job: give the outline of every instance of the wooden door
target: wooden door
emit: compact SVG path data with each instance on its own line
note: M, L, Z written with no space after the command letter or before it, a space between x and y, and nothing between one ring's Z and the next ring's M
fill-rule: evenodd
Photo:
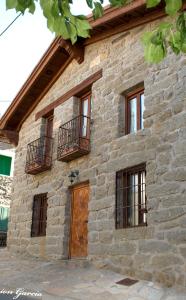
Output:
M86 257L87 255L88 237L88 212L89 190L89 185L87 184L82 184L72 189L72 194L71 215L71 230L70 251L70 257L73 258Z

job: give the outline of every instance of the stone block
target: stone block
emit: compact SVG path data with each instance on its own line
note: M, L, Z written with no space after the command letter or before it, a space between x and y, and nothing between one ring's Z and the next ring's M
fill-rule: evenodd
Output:
M149 253L153 254L158 253L166 253L170 251L173 252L175 251L175 248L171 245L168 243L164 241L152 240L142 240L140 241L139 242L139 253Z
M88 233L88 240L90 243L94 243L98 242L99 238L99 233L96 231L92 231Z
M127 241L125 242L121 242L115 243L111 245L110 254L113 255L134 255L132 254L136 253L136 244L134 243L130 243Z
M160 255L156 255L152 257L151 263L154 269L164 269L173 265L182 265L184 262L183 258L182 260L177 254L177 256L172 254L166 253L167 254Z
M150 212L149 212L151 220L152 221L156 223L171 221L178 218L179 217L183 216L185 213L185 211L183 207L176 207L172 208L166 209Z
M113 232L111 231L103 231L99 233L99 239L101 243L111 243L113 238Z
M183 258L184 257L186 260L186 245L185 247L183 246L179 248L180 252Z
M177 229L176 227L176 230L168 231L165 235L169 242L179 245L177 244L185 244L186 240L186 228L184 229Z
M165 286L170 287L174 285L175 283L175 275L172 269L170 269L166 271L154 271L153 276L153 280L155 280L157 282L161 283Z

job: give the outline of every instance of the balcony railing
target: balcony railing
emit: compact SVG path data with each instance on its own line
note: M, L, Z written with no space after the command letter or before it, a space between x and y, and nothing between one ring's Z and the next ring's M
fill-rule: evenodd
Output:
M90 151L90 118L86 116L81 115L77 117L64 124L59 128L58 139L57 159L63 161L67 162L84 155L89 153Z
M26 163L25 172L28 174L32 174L34 175L44 171L50 169L52 164L52 153L53 139L45 136L42 137L28 144L27 148L27 152Z

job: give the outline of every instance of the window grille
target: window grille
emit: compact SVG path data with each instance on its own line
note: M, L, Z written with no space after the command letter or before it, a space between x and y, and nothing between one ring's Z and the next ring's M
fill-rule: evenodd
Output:
M145 164L142 164L135 167L122 170L116 173L116 228L123 228L139 226L147 226L147 218L146 195L146 188L145 179L146 173L145 168Z
M44 236L46 235L47 214L47 193L43 193L45 194L39 194L34 196L33 206L32 221L31 233L31 237Z

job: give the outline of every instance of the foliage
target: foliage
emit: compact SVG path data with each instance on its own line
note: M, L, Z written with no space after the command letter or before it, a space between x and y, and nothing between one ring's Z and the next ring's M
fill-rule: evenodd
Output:
M91 26L84 15L80 15L76 16L71 13L71 6L75 0L5 0L7 9L16 9L16 11L24 14L26 10L33 14L36 8L36 2L39 1L41 7L43 11L43 14L47 20L47 27L58 36L61 36L65 39L70 39L73 45L77 41L78 37L88 38L90 35ZM142 39L145 50L145 59L151 63L160 63L166 56L169 45L175 54L186 53L186 12L181 12L182 4L182 0L165 0L165 11L170 17L170 22L162 23L153 31L145 33ZM103 7L103 0L86 0L87 5L92 11L94 19L96 19L102 16L104 12ZM108 0L112 6L119 7L127 4L127 3L136 0ZM147 8L157 7L163 0L147 0L146 2Z
M171 17L171 21L162 23L154 30L150 32L145 33L142 40L145 47L145 57L148 62L154 63L158 63L163 60L166 56L168 47L170 46L174 53L177 54L181 53L186 53L186 12L180 12L182 5L182 0L165 0L166 5L165 8L166 13ZM147 0L147 8L155 7L157 5L162 1L160 0Z

